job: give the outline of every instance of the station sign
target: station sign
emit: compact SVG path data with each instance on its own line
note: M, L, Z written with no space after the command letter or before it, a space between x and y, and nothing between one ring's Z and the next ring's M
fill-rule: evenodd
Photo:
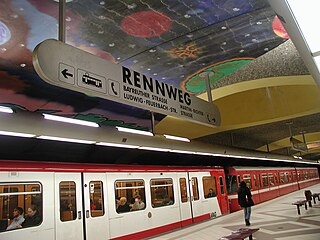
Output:
M218 109L214 104L196 97L173 86L155 79L137 71L128 68L102 59L94 55L72 46L53 39L49 39L39 43L33 52L33 64L38 75L46 82L53 85L117 102L160 113L167 115L192 121L211 126L220 126L220 114Z

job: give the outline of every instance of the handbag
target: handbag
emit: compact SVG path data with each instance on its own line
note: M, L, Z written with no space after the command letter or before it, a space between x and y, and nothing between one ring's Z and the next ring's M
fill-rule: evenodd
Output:
M254 206L254 202L251 197L247 199L249 200L247 202L249 207L250 206Z

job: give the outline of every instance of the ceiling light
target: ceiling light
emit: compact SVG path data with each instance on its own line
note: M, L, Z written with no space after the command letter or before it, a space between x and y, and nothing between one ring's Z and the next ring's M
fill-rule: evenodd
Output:
M0 106L0 112L9 113L13 113L13 110L12 109L8 107Z
M168 139L177 140L179 141L190 142L190 139L182 137L180 137L169 135L164 134L164 137Z
M210 156L214 156L214 154L213 153L199 152L195 152L196 155L203 155Z
M139 149L144 150L157 151L164 152L168 152L171 150L169 149L162 148L150 147L139 147Z
M139 148L139 146L137 145L120 144L115 143L103 142L99 142L95 144L97 145L106 146L115 147L126 148L130 148L134 149L135 148Z
M170 150L170 152L177 153L190 154L195 154L195 152L182 150Z
M94 141L78 139L66 138L65 138L50 136L43 136L43 135L36 138L40 139L51 140L60 141L76 143L91 144L97 143Z
M58 121L63 122L75 124L87 126L94 127L99 127L99 125L97 123L83 120L76 119L63 117L54 115L47 114L43 114L44 118L48 120Z
M22 137L31 138L36 136L37 135L24 133L14 132L4 131L0 131L0 135L13 136Z
M127 128L121 127L116 126L118 127L115 127L119 130L118 131L131 133L143 135L149 136L153 136L153 134L151 132L139 130Z

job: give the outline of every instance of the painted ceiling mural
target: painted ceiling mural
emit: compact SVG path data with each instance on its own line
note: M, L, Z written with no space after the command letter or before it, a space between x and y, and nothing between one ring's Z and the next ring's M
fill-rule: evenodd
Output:
M206 86L202 72L210 73L210 84L213 85L224 77L286 41L288 37L280 22L266 0L213 0L209 1L189 0L147 0L69 0L66 4L66 43L70 44L110 61L120 64L196 95L205 92ZM49 38L57 39L58 19L58 1L50 0L1 0L0 5L0 105L35 112L44 112L94 121L100 124L129 126L141 129L149 129L151 125L149 111L143 110L49 85L41 80L34 71L32 64L32 51L38 43ZM155 119L160 120L165 116L157 114Z

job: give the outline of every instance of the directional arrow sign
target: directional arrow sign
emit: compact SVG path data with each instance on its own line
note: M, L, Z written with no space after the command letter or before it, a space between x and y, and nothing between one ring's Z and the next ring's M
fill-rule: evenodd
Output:
M191 95L175 87L143 74L120 65L106 61L96 56L56 40L50 39L44 41L37 46L33 53L33 63L36 71L43 80L51 84L87 94L93 95L110 100L160 113L197 122L211 126L220 126L220 113L215 105Z
M68 79L68 76L73 77L73 74L69 73L68 70L69 69L63 69L65 70L61 70L63 71L61 72L64 77Z

